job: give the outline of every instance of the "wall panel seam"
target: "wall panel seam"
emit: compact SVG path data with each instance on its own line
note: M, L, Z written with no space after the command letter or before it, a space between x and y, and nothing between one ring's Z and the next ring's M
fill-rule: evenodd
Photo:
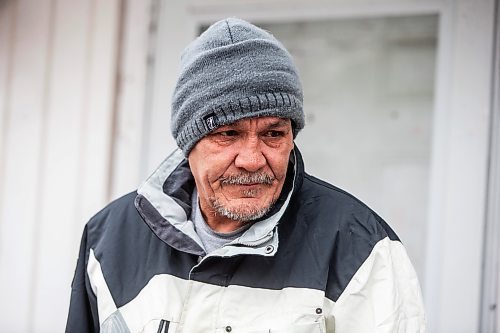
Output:
M35 216L41 216L44 208L41 198L44 194L44 188L50 184L46 184L43 177L46 169L46 160L45 158L47 150L48 134L48 119L50 111L50 97L52 76L52 72L54 57L54 43L57 0L51 0L50 4L48 22L49 26L47 44L47 52L44 67L42 97L42 103L39 112L41 112L41 122L40 141L38 147L37 177L34 185L35 198L39 198L35 203ZM29 289L29 295L30 299L28 312L29 332L35 332L34 322L35 304L35 293L37 276L39 272L39 264L37 260L33 260L33 265ZM36 258L41 244L39 235L41 226L38 221L34 221L33 238L34 243L32 249L31 257Z
M119 132L118 130L119 122L120 90L121 70L123 63L123 53L125 18L126 18L127 4L128 0L118 0L118 12L117 29L115 50L115 67L114 80L112 92L111 127L109 141L109 154L107 176L107 182L105 192L107 201L111 200L113 185L113 171L115 167L116 147L117 137Z
M1 123L2 127L0 133L1 138L0 145L0 239L2 239L2 235L3 223L7 222L2 221L5 190L6 190L5 185L6 149L9 135L9 126L8 126L10 119L13 69L15 60L13 56L16 44L15 42L16 38L17 10L17 3L15 1L9 4L11 7L5 10L10 10L10 22L8 41L7 45L8 51L6 57L7 56L5 77L3 79L5 83L4 99L2 107L4 112L0 116L3 118ZM3 8L8 8L5 4Z

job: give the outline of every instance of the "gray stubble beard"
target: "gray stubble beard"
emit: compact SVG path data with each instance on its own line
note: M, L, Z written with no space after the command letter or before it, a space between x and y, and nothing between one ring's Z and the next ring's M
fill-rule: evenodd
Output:
M267 214L271 209L276 201L275 198L270 204L265 207L260 208L250 207L246 205L241 205L232 209L225 206L216 198L212 198L210 201L215 213L219 215L244 224L259 219ZM221 185L242 185L250 183L258 183L271 186L275 179L275 178L264 173L255 173L251 174L244 174L236 175L221 179ZM247 191L244 195L252 197L256 195L256 190L245 190Z
M258 219L262 217L268 213L271 209L275 202L275 201L271 202L268 206L260 208L244 207L237 207L232 209L224 206L218 199L213 199L211 202L215 213L219 215L241 223L247 223Z

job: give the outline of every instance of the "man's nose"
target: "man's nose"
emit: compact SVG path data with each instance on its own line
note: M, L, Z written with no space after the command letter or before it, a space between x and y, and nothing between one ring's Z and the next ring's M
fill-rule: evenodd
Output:
M250 172L255 172L263 168L266 164L266 159L261 149L261 142L257 139L249 139L242 143L237 155L235 159L235 166L246 170Z

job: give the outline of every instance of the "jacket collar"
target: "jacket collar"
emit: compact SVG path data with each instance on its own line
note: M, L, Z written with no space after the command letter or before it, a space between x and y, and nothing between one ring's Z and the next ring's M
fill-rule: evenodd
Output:
M201 241L195 231L193 222L189 219L191 211L191 197L195 184L188 163L181 150L177 149L164 160L156 170L144 183L138 190L138 194L135 200L135 204L138 211L152 231L164 242L181 251L203 256L205 255ZM255 223L237 239L210 254L220 256L232 256L240 254L258 254L268 256L274 255L278 247L278 236L277 232L278 224L288 206L293 193L301 185L303 170L302 160L298 149L294 148L290 158L289 172L279 200L269 214Z

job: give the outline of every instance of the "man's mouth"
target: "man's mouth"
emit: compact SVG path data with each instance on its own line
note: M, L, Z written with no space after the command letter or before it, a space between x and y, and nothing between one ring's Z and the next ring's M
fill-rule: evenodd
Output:
M238 185L248 187L260 185L272 185L276 178L272 176L265 173L259 172L261 173L243 173L235 175L232 175L224 177L224 176L219 179L222 186L231 185Z

